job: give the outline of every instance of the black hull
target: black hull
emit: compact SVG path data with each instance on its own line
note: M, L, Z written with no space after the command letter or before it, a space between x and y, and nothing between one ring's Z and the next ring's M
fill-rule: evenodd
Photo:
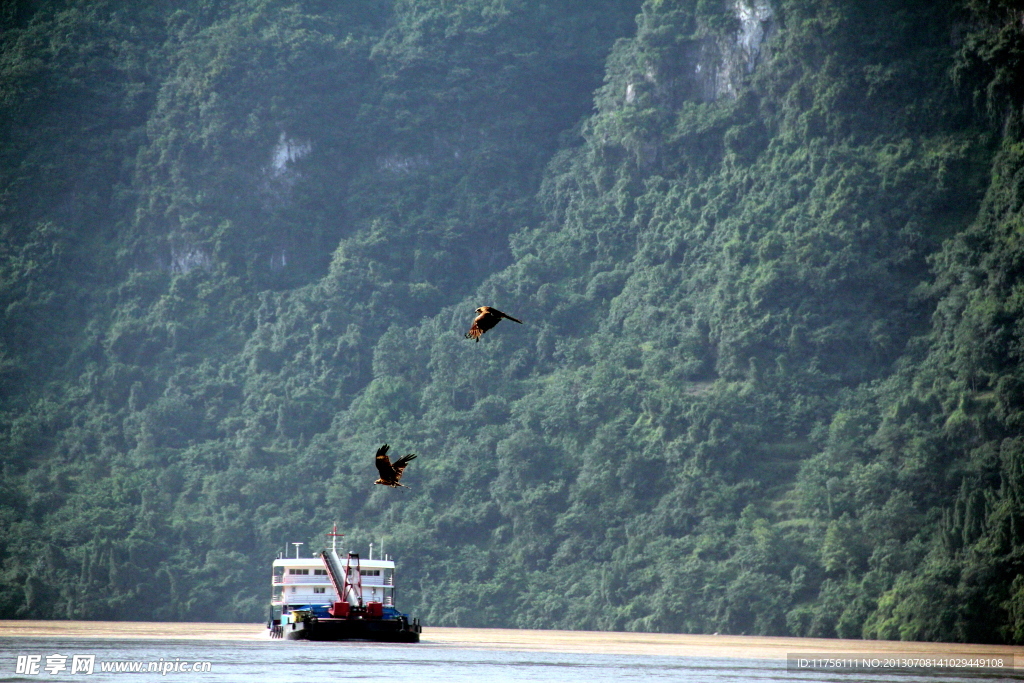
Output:
M368 640L381 642L418 643L420 639L420 628L418 623L410 624L404 619L345 619L322 618L305 620L297 623L283 625L281 637L290 640L330 641L351 640Z

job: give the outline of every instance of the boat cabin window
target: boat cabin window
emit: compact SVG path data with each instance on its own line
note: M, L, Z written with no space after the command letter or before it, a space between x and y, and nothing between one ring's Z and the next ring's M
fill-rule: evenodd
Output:
M313 589L313 593L318 594L322 594L326 592L326 588L324 587L314 587Z
M289 575L309 575L309 569L305 569L289 568Z
M314 575L326 576L327 574L327 570L325 569L314 569L313 572Z
M360 570L361 576L380 576L380 569L375 569L371 570L369 569Z

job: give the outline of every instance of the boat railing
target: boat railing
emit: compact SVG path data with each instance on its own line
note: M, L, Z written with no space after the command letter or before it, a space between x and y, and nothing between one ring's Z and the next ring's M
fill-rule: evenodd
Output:
M302 576L287 575L283 576L273 576L273 584L278 585L305 584L330 584L330 578L324 575L310 576Z
M279 598L280 601L285 601L291 604L328 604L336 601L336 596L332 591L329 593L288 593Z
M363 576L361 582L363 586L393 586L393 580L389 577L385 579L381 577L367 577Z
M297 576L285 575L285 576L273 576L273 585L323 584L330 584L330 577L322 576ZM367 586L379 586L394 587L394 581L392 577L382 577L364 576L362 579L362 585Z

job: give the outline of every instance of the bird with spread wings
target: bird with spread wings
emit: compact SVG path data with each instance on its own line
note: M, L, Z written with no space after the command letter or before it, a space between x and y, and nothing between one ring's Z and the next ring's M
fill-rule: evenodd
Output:
M464 337L468 339L473 339L478 342L481 336L500 322L503 317L517 323L522 324L522 321L517 319L502 312L495 308L488 306L483 306L476 309L477 316L474 320L469 330Z
M416 454L411 453L401 457L392 464L387 454L390 448L389 444L385 444L377 450L375 458L375 464L380 476L374 483L394 487L401 487L410 488L398 482L403 474L404 470L411 460L417 458Z

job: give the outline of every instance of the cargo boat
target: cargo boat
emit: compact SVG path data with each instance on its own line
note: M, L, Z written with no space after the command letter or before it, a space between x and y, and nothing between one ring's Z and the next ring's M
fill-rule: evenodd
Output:
M420 640L421 628L418 618L412 620L395 607L395 563L388 555L373 560L371 546L369 559L361 559L357 553L349 552L343 559L336 550L336 529L330 546L311 558L279 558L273 562L272 593L268 627L271 637L293 640L329 641L356 639L390 642L416 643Z

